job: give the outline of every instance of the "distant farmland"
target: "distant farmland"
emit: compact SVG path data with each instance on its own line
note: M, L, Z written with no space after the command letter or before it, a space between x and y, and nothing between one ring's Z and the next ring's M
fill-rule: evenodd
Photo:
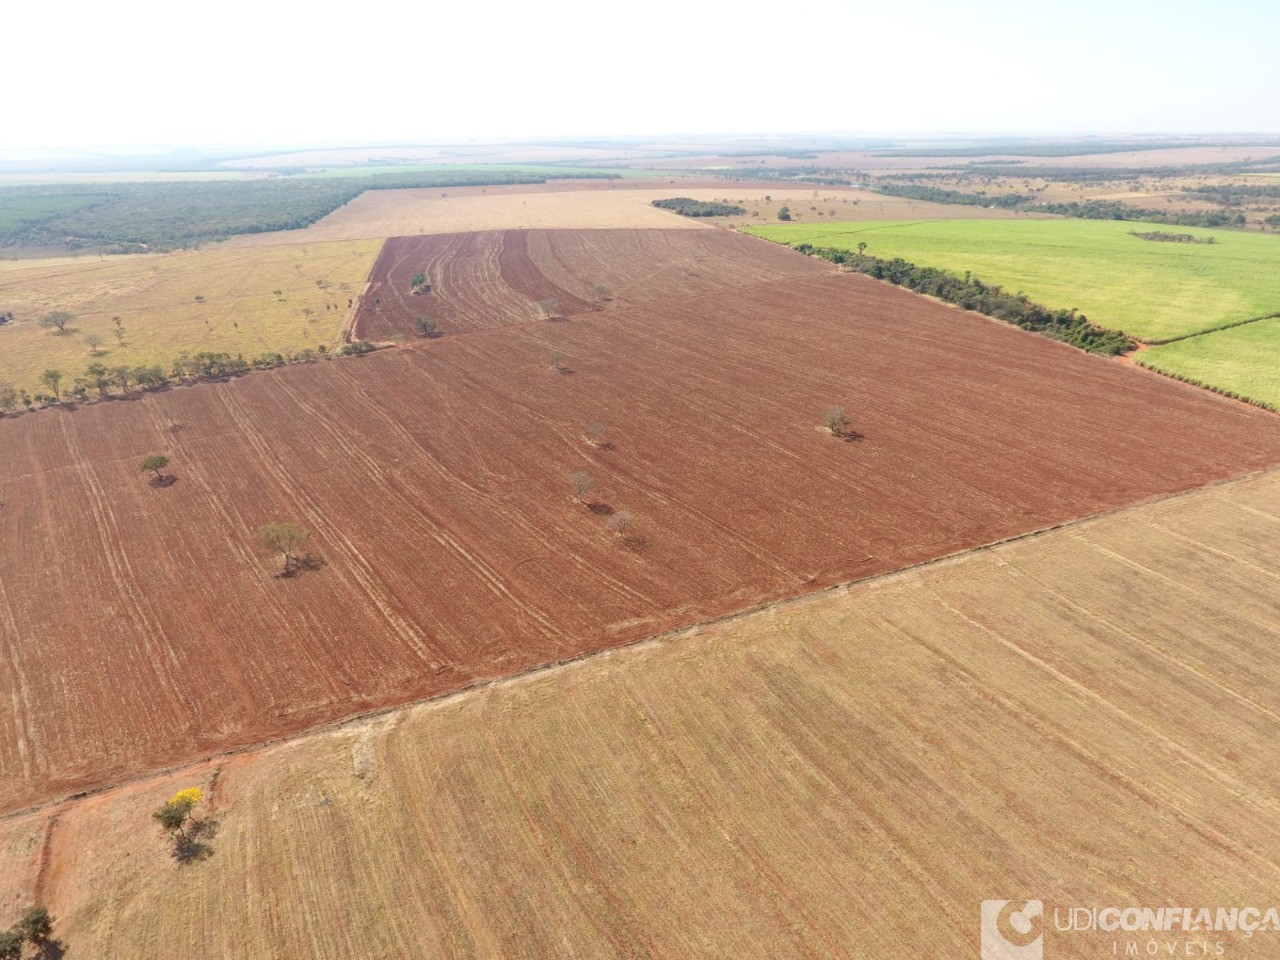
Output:
M334 344L359 295L380 247L378 240L283 246L257 250L212 249L152 255L0 261L0 313L13 312L15 323L0 327L0 379L35 392L43 369L58 368L65 374L67 388L94 361L112 366L160 363L167 367L181 352L223 351L249 359L261 352L296 350ZM41 327L39 318L55 310L73 314L65 334ZM121 317L123 340L115 336L114 316ZM91 337L101 340L97 352L91 350Z
M241 958L455 957L728 958L739 960L978 957L981 900L1010 895L1043 899L1046 912L1082 904L1271 904L1280 885L1276 857L1280 677L1265 668L1280 641L1280 611L1274 601L1280 479L1274 472L809 599L424 706L223 760L0 824L0 904L11 915L35 889L53 910L70 956L167 960L178 955ZM178 789L195 783L211 794L200 814L218 821L209 860L176 867L147 813ZM1044 957L1110 957L1115 935L1061 932L1046 921ZM1237 960L1271 960L1277 932L1215 936Z
M241 380L0 421L0 630L6 667L0 678L0 809L10 809L207 752L280 735L365 709L450 690L734 611L1280 462L1280 418L856 277L823 274L459 336L364 357L253 374ZM328 565L292 580L274 580L275 561L252 551L252 531L271 520L294 520L314 532L309 547ZM177 486L157 490L139 477L139 459L157 451L171 455ZM821 426L830 405L846 407L853 431L839 439ZM574 472L588 471L595 487L575 500ZM617 514L633 515L632 528L609 529Z
M1161 340L1205 331L1228 323L1280 313L1280 237L1245 232L1104 221L952 220L927 222L800 224L748 228L748 232L787 244L801 243L851 249L864 242L867 254L882 258L900 257L921 265L974 275L1055 309L1077 307L1099 326L1121 330L1142 340ZM1154 242L1133 236L1132 232L1176 233L1216 239L1214 244Z

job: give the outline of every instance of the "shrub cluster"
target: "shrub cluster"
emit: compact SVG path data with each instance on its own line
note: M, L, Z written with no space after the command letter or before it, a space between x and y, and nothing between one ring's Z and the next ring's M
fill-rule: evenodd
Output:
M1097 327L1075 310L1053 310L1030 301L1025 295L1006 293L1000 286L985 283L967 273L963 278L936 268L919 266L899 258L886 260L853 251L815 247L805 242L794 246L798 252L819 257L852 270L944 301L1053 338L1089 352L1114 355L1133 349L1137 343L1123 332Z
M692 217L734 216L746 214L745 208L736 205L713 201L701 201L685 197L652 200L653 206L675 212L682 216Z

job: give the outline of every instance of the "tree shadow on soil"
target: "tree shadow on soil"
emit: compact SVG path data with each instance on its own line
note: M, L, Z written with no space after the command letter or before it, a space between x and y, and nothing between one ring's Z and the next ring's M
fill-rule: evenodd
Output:
M212 857L214 851L211 842L217 835L219 824L216 819L211 818L194 821L185 835L178 836L174 843L173 857L181 866L206 860Z
M67 949L64 943L58 939L51 939L40 945L32 956L34 960L62 960L66 953Z
M152 487L157 488L167 488L172 486L178 482L178 477L173 475L160 475L151 477L149 482Z
M598 516L610 516L615 513L615 509L608 504L596 502L590 502L583 505L592 513Z
M860 442L865 439L865 435L857 430L850 428L846 428L832 434L839 440L850 443L855 442Z
M328 564L324 559L308 554L292 559L283 571L276 575L276 579L294 579L308 572L314 572L322 569Z

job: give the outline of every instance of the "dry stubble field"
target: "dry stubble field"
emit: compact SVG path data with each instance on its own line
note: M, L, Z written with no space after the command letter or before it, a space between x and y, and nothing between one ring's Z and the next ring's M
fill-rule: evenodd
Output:
M153 958L633 957L828 958L977 957L981 900L1039 897L1047 906L1275 904L1280 891L1274 743L1280 735L1280 681L1267 669L1280 636L1275 569L1280 550L1280 477L1274 471L594 658L0 823L0 919L36 898L50 904L70 956ZM212 795L204 814L219 823L209 859L179 868L147 814L177 789L196 782ZM1111 937L1058 933L1048 924L1046 958L1111 957ZM1223 937L1230 958L1274 958L1278 933Z
M221 248L133 256L62 258L44 261L0 261L0 312L14 312L15 324L0 327L0 379L35 392L42 389L38 378L45 368L61 369L66 376L65 388L94 361L107 365L170 364L181 352L220 351L252 357L260 353L334 345L351 311L347 303L360 293L381 246L374 240L236 250ZM63 335L40 326L40 317L58 310L74 315ZM85 337L92 334L102 338L100 353L92 355ZM113 316L123 319L123 343L114 334Z
M496 230L537 229L712 229L710 224L651 206L653 200L685 195L700 200L725 200L758 210L762 218L727 218L727 223L768 222L784 204L805 220L818 218L808 207L837 208L840 220L952 219L960 215L967 217L1015 218L1013 211L942 205L885 196L857 189L825 186L817 189L805 184L735 182L718 180L694 181L678 179L651 184L643 181L562 181L531 185L369 191L306 229L241 236L222 245L236 249L283 244Z
M0 542L0 731L0 809L12 809L217 750L282 735L361 710L443 692L720 615L1280 462L1280 419L1240 404L850 275L823 275L455 337L359 358L252 374L240 380L0 422ZM288 582L273 578L274 562L251 551L253 529L283 518L313 530L311 549L329 565ZM173 456L177 486L155 490L137 472L140 457L159 450ZM860 437L843 442L820 429L824 409L844 404ZM579 469L593 474L592 510L574 500L569 475ZM627 543L604 527L609 510L636 516ZM562 352L572 373L551 368L550 352ZM608 429L593 442L587 426L596 420Z

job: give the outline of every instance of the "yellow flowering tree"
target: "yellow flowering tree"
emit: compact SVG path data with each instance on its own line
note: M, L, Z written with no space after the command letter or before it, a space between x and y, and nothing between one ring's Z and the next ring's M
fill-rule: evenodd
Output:
M192 814L195 808L204 799L203 791L198 787L191 787L179 791L165 804L153 813L153 817L168 833L184 840L186 839L185 829L188 821L192 819Z

